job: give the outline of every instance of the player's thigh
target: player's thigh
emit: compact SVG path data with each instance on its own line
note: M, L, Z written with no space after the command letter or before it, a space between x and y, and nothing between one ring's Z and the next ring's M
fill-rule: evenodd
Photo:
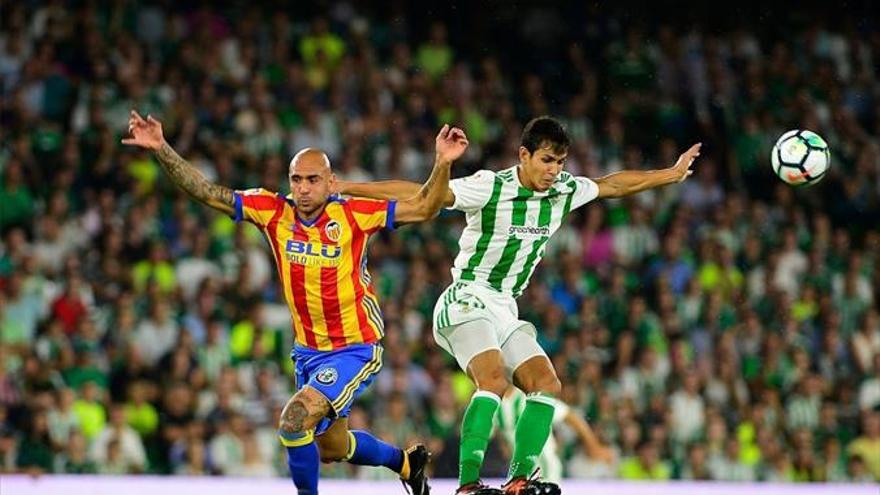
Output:
M533 328L529 325L525 325L512 332L502 345L502 354L509 371L513 378L513 384L526 393L543 392L556 395L560 392L561 386L552 363L536 340Z
M353 346L322 356L312 368L308 378L308 385L316 390L326 398L330 404L329 418L334 419L348 416L351 405L355 398L365 390L382 367L383 349L379 344ZM325 423L316 433L320 434L330 425Z
M325 396L310 386L306 385L296 392L288 401L282 410L278 428L284 433L290 434L303 433L311 430L331 411L331 405Z
M500 358L501 347L491 319L487 315L441 328L435 330L435 339L438 345L454 357L462 370L470 373L471 361L480 354L487 353L491 355L495 354ZM484 357L481 361L488 359Z
M459 365L475 383L479 389L492 392L500 396L504 393L509 383L506 377L504 361L496 333L490 320L481 318L437 330L438 342L442 342L441 347L454 356Z
M324 431L316 436L316 441L319 447L320 454L322 462L335 462L349 457L350 441L349 436L348 417L343 417L337 419Z

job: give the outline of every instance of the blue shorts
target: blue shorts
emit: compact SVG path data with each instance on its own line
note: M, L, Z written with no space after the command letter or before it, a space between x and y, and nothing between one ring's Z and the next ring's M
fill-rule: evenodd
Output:
M383 347L378 343L372 344L357 344L333 351L322 351L296 346L291 353L291 357L295 362L296 391L307 385L322 394L331 403L331 410L327 417L321 420L315 428L315 436L325 432L337 418L348 417L354 399L364 392L382 367Z

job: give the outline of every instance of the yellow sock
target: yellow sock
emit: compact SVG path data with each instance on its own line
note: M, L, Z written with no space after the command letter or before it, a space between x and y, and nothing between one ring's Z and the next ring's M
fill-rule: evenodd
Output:
M401 479L407 480L410 476L410 468L408 452L403 450L403 461L401 469L399 474L400 474Z

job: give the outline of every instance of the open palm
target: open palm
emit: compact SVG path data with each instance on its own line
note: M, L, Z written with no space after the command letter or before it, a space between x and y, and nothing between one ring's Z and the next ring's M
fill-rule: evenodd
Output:
M131 110L128 129L131 137L122 139L122 143L128 145L133 145L152 150L158 150L164 141L162 126L160 122L149 116L145 119L139 115L136 111Z
M690 168L694 161L700 154L702 143L697 143L680 156L673 168L677 175L677 182L681 182L683 181L693 174L693 170Z
M436 137L435 144L436 152L442 161L453 161L461 157L468 147L469 143L465 134L461 129L455 127L451 128L445 124Z

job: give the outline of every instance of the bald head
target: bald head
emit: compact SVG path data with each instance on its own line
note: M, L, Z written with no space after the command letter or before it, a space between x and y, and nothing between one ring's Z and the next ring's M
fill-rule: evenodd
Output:
M304 165L310 169L315 169L321 167L326 168L329 172L330 166L330 161L326 154L321 150L317 148L304 148L296 153L290 162L289 167L291 175L294 173L294 169Z
M319 214L335 186L335 178L332 173L329 158L322 150L315 148L306 148L299 151L291 160L289 167L289 176L291 193L296 204L298 212L307 217L313 214Z

